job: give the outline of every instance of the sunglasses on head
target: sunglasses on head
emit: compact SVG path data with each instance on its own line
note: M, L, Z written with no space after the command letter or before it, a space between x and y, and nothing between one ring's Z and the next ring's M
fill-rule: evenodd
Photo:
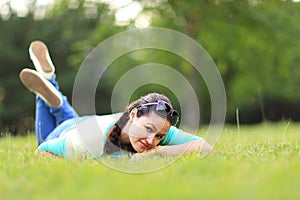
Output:
M137 108L142 107L156 105L156 111L162 115L166 116L169 115L171 116L171 125L175 126L179 121L179 113L175 110L173 110L171 106L166 102L162 100L160 100L156 102L147 103L139 105Z

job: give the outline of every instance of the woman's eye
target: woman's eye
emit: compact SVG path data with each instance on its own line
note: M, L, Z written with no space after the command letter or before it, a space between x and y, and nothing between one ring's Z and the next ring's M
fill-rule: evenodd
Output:
M156 135L156 138L161 139L165 136L160 135Z
M148 127L146 127L146 129L148 132L152 132L153 131L152 128Z

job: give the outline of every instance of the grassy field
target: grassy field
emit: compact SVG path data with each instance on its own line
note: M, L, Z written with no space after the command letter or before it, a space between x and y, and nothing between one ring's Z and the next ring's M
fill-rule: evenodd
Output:
M102 164L95 160L68 160L34 156L35 146L35 140L33 135L25 137L11 137L7 136L0 139L0 199L119 199L213 199L300 199L300 124L285 122L275 124L267 123L254 126L242 126L238 129L234 126L226 125L215 148L215 152L201 159L196 154L188 156L181 157L168 166L150 173L132 174L115 170ZM149 165L165 161L162 159L139 161L133 165ZM127 160L113 160L117 165L128 164ZM203 128L199 133L205 132Z

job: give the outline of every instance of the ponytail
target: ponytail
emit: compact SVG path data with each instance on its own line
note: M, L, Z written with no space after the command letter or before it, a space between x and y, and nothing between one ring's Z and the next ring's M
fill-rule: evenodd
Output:
M118 152L122 150L128 151L129 152L136 153L136 152L130 143L128 144L121 143L120 140L121 132L124 127L129 120L129 112L127 111L122 114L122 115L116 123L109 131L106 137L106 142L104 146L104 154L108 154L109 155L115 153L113 152Z

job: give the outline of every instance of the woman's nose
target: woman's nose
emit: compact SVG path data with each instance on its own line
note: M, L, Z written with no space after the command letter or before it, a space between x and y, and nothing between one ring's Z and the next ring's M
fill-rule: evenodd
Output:
M149 135L146 139L147 143L151 145L153 145L155 136L155 134L153 134Z

